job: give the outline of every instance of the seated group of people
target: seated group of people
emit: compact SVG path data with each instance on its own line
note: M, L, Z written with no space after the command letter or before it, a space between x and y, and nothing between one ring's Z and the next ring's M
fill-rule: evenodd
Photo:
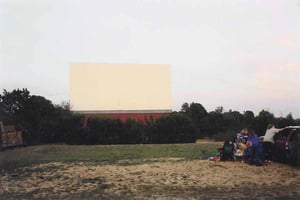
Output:
M250 164L254 164L259 166L262 165L260 159L262 152L262 144L261 144L257 135L254 131L255 130L251 129L244 128L241 132L240 134L239 132L233 142L234 146L234 153L236 157L240 157L243 161L249 162Z
M277 129L273 124L269 124L266 131L265 135L261 137L258 137L254 130L245 128L239 133L238 133L234 139L233 143L234 147L234 156L237 157L241 158L242 161L249 162L250 164L254 164L258 166L261 166L262 164L261 160L270 161L272 160L272 150L274 142L273 138L275 134L279 132L284 129Z

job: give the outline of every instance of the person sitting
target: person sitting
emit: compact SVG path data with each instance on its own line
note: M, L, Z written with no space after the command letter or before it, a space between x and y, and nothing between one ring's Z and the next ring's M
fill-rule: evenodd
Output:
M240 133L237 133L235 138L234 139L234 146L235 156L239 159L246 160L243 158L245 158L244 156L245 152L244 152L247 148L246 144L248 136L248 130L249 129L246 128L242 129Z
M247 140L248 136L248 129L246 128L244 128L241 132L238 139L238 146L240 150L245 150L247 148L246 145Z
M220 160L222 161L226 161L230 160L233 161L235 160L234 151L234 146L233 142L229 140L225 140L224 145L223 143L223 147L219 148L218 149L218 150L220 154Z
M275 128L274 124L268 124L266 132L264 136L263 137L263 144L264 158L266 161L270 161L273 160L273 156L272 154L274 142L274 138L275 134L279 133L281 131L285 129L283 128L281 129Z

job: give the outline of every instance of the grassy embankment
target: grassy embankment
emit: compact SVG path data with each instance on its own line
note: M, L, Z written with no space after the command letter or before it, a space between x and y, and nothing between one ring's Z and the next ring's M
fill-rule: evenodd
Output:
M29 166L33 164L52 162L79 162L77 161L93 162L99 164L116 164L120 161L126 161L124 163L129 165L136 164L143 162L152 162L156 159L163 160L163 158L201 159L206 159L210 156L216 155L220 142L200 142L202 143L190 144L164 144L130 145L47 145L33 146L22 148L17 148L0 152L0 169L11 170L20 167Z

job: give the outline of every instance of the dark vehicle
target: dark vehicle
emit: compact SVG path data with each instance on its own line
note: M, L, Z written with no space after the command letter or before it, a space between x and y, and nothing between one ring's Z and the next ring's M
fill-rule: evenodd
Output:
M289 127L280 132L274 136L274 146L273 150L274 160L282 162L286 162L293 165L299 165L300 159L300 127Z

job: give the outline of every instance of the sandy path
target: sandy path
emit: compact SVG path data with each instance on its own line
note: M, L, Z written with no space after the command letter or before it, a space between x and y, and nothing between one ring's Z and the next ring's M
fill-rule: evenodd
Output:
M8 197L30 199L34 198L83 199L116 199L120 198L177 199L230 199L234 198L239 199L272 199L277 198L300 199L300 170L280 163L272 163L268 165L260 167L253 166L238 162L218 162L199 160L188 161L179 159L168 159L160 162L153 162L146 164L132 165L125 165L122 162L117 165L96 165L92 163L62 163L58 162L36 165L30 168L23 168L13 173L3 172L0 177L0 198L5 199Z

